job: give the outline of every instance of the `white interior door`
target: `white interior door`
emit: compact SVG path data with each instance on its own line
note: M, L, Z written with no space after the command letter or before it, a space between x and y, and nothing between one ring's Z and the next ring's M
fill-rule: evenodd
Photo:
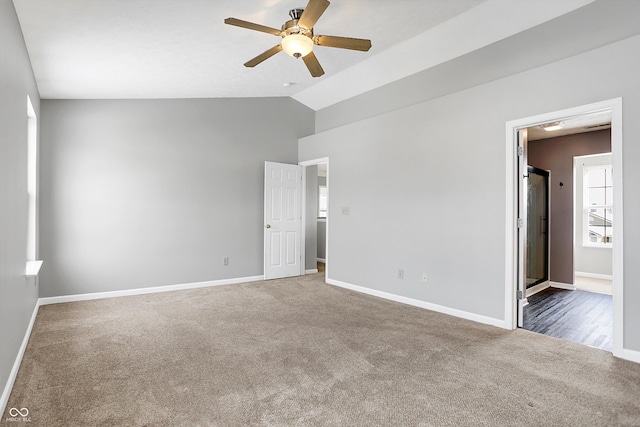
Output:
M518 158L518 216L517 220L518 238L518 270L517 293L517 323L518 327L523 327L524 317L524 309L528 303L526 295L526 270L527 248L527 189L528 185L527 162L527 129L518 130L518 146L517 150Z
M301 256L302 204L302 167L297 165L265 162L265 185L264 198L265 202L264 215L264 271L265 279L271 279L301 275L303 266Z

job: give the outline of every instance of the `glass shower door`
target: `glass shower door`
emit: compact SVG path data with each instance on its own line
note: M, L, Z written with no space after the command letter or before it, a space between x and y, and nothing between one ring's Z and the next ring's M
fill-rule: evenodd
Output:
M526 260L526 287L529 288L543 282L549 280L549 227L548 223L549 211L549 172L530 166L528 166L527 193L527 217Z

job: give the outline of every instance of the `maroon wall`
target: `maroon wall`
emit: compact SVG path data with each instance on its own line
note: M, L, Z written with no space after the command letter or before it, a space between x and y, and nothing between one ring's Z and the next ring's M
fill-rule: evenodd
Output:
M574 221L573 204L573 157L594 154L607 153L611 151L611 134L610 129L558 137L528 142L528 164L550 172L550 196L551 200L550 223L550 281L573 284L574 265L573 246L573 225Z

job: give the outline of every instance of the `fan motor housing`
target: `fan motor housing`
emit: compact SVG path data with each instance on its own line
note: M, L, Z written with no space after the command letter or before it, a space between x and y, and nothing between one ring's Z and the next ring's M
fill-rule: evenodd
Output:
M297 19L287 21L281 26L282 32L281 37L285 37L292 34L301 34L313 39L313 29L307 29L298 25L298 20Z

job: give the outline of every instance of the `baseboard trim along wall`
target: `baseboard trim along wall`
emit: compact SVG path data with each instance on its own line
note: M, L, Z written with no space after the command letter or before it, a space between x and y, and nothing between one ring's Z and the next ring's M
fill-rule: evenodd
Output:
M0 398L0 415L4 413L33 328L37 315L40 306L52 304L136 295L202 288L207 287L245 283L265 280L263 276L252 276L242 278L228 279L175 285L171 285L116 291L103 292L53 297L39 298L35 306L22 343ZM365 294L462 318L506 329L510 329L505 321L414 299L397 295L327 278L326 280L328 284ZM640 352L623 348L619 357L640 364ZM551 282L551 286L566 289L572 289L573 285L556 282Z
M585 277L590 278L606 280L613 280L613 276L611 275L597 274L593 273L581 272L575 271L575 276Z
M527 289L526 292L526 296L529 297L536 294L536 293L540 292L545 289L546 289L551 286L549 280L544 282Z
M568 290L576 290L575 286L573 284L569 284L560 282L556 282L552 281L550 283L550 287Z
M305 271L305 274L313 274L318 273L318 269L310 269Z
M38 311L40 304L39 299L35 306L21 345L6 383L0 398L0 418L4 413L15 381L23 358Z
M38 299L39 305L43 305L70 302L127 296L136 295L192 289L217 286L244 283L264 280L264 276L253 276L241 278L227 279L193 283L142 288L124 290L70 295L66 296L48 297Z
M619 356L620 358L634 362L640 364L640 351L637 351L623 348Z
M435 304L386 292L380 291L327 278L326 281L328 284L340 287L362 293L405 304L418 307L469 320L498 327L508 329L506 321L476 314Z

